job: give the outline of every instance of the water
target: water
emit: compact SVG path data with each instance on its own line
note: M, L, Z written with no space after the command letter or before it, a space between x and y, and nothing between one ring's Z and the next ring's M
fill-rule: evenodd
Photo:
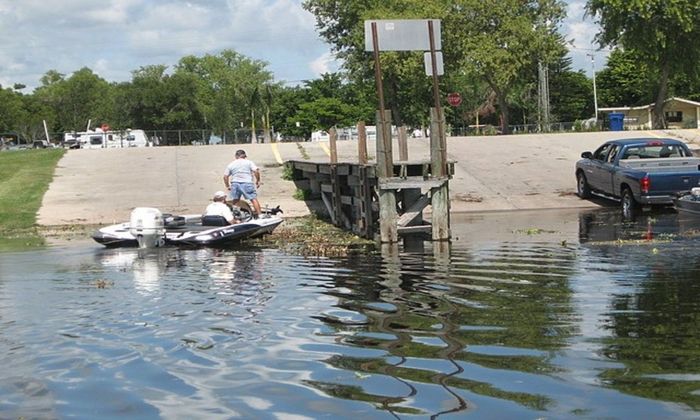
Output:
M107 249L86 241L30 252L0 254L0 418L440 418L663 418L700 417L700 248L695 234L700 222L670 213L646 214L633 223L624 223L613 210L504 213L453 216L453 246L447 251L426 243L424 248L341 258L300 257L269 249L207 250L163 250Z

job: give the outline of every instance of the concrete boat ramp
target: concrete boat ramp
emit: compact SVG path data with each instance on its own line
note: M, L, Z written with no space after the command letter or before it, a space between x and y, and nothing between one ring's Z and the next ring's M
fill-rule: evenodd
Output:
M249 158L261 168L262 180L259 195L262 205L280 206L288 218L311 214L307 204L293 197L296 190L294 183L282 179L284 160L303 160L311 162L329 162L328 142L287 143L80 150L69 150L60 161L38 214L38 224L45 226L76 224L110 224L127 220L134 207L155 207L164 212L176 214L194 214L202 212L215 192L223 189L222 173L238 148L245 149ZM659 137L679 138L689 143L692 149L700 147L700 129L664 131L638 131L463 137L448 137L448 159L455 162L455 174L450 183L451 211L456 212L472 212L597 207L594 202L579 199L575 194L574 166L582 151L592 151L606 140L618 138ZM429 161L429 140L410 138L409 142L409 161ZM353 141L338 141L338 161L357 162L357 143ZM375 143L369 140L368 147L371 163L375 155ZM394 143L394 159L398 161L398 145Z

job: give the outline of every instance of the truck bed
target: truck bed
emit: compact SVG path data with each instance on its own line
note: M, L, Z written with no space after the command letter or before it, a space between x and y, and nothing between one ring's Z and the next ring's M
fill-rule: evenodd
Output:
M670 157L666 158L636 159L620 159L619 166L624 168L652 173L664 173L681 172L688 173L700 171L700 158L694 157Z

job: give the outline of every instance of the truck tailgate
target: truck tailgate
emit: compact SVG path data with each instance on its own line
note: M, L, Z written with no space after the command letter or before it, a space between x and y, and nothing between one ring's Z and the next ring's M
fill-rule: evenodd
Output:
M692 157L682 157L678 158L636 159L621 160L620 165L627 169L644 172L647 174L650 180L650 190L647 195L674 195L679 192L683 191L687 191L694 187L700 186L700 158Z
M700 171L696 171L694 172L661 172L649 173L648 175L650 179L650 188L649 195L673 195L682 191L689 191L691 188L700 186Z

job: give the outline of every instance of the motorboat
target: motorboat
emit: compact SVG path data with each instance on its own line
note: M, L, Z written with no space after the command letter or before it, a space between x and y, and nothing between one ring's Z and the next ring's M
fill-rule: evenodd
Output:
M244 239L254 238L271 233L284 221L278 214L282 212L279 207L272 209L264 209L256 219L243 212L233 211L239 223L230 224L221 216L183 215L162 214L158 208L140 207L133 210L129 221L103 227L93 233L92 238L97 242L108 247L129 247L152 248L161 247L170 245L224 247L237 243Z
M678 212L682 212L692 214L700 215L700 187L694 187L688 192L683 193L678 195L673 201L675 207Z

